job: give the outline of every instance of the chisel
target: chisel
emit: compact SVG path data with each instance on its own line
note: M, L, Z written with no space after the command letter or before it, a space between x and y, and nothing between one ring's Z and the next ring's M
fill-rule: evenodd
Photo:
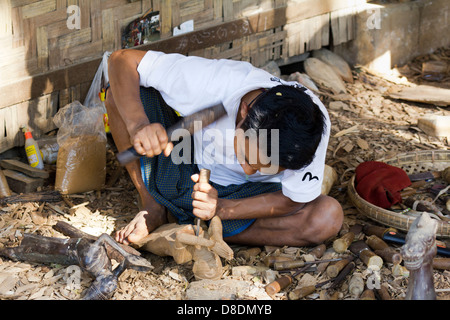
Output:
M391 228L386 228L375 226L366 226L364 229L364 233L369 236L372 235L376 235L380 238L385 241L394 243L404 245L406 241L406 235L398 233L395 229ZM437 253L443 256L450 257L450 249L443 246L440 241L437 247Z
M199 178L199 183L209 183L210 174L210 170L208 169L200 169ZM197 218L197 224L195 232L196 236L199 236L200 232L200 218Z
M184 129L185 133L189 133L190 136L196 131L201 129L216 121L226 114L223 104L220 104L201 110L183 118L175 124L167 129L166 130L170 142L173 134L175 130L180 129ZM130 148L117 154L117 159L119 163L123 166L140 158L143 156L137 153L134 147L130 147ZM202 125L198 125L199 121ZM195 125L196 121L197 125Z

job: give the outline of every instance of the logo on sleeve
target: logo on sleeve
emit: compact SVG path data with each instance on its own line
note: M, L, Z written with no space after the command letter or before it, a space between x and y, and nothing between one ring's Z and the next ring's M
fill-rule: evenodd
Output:
M319 178L317 176L313 176L310 172L309 172L305 173L305 174L302 179L302 181L305 181L308 177L310 182L312 180L317 180L318 182Z

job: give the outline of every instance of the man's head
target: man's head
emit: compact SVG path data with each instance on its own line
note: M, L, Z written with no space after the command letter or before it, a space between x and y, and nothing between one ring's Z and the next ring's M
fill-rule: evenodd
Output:
M254 131L259 138L258 148L261 149L261 134L267 134L264 140L267 145L264 147L268 157L274 158L270 153L276 149L278 161L276 165L284 169L291 169L295 170L303 168L311 163L326 127L325 117L318 106L313 102L310 96L306 93L304 88L285 85L279 85L263 92L253 101L249 103L247 113L240 127L244 132ZM273 134L278 134L278 148L273 148ZM248 160L249 148L245 147L246 161Z

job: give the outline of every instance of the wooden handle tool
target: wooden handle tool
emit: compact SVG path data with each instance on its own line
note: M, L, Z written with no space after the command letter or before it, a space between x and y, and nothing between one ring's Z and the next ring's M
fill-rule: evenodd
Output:
M342 253L346 251L355 238L362 230L363 226L358 224L356 224L350 228L349 232L348 232L340 238L336 239L333 243L333 249L338 253Z
M199 175L199 183L209 183L210 175L210 170L208 169L201 169ZM200 223L201 221L198 217L197 219L197 226L195 232L197 237L200 233Z
M372 235L368 237L366 241L369 246L369 247L373 249L375 254L379 255L382 259L386 261L394 264L398 264L402 262L402 257L400 253L395 251L392 247L389 247L387 243L382 240L382 239L375 235Z
M381 257L372 252L364 241L360 240L352 243L349 248L351 252L352 252L359 257L362 262L368 267L377 266L380 270L383 265L383 261Z
M323 263L339 261L343 259L341 258L335 258L333 259L328 259L312 261L295 260L291 261L285 261L275 262L274 265L274 269L278 271L283 270L293 269L302 267L314 264L319 264Z
M296 272L292 275L285 275L279 278L268 284L265 288L265 290L268 295L272 295L279 292L287 287L292 283L294 278L301 273L305 271L309 268L308 264L301 269Z
M219 104L199 111L183 118L178 122L166 130L170 142L173 134L175 130L180 129L185 129L184 133L191 135L196 131L201 129L205 127L214 122L226 114L223 104ZM117 159L119 163L123 166L136 160L143 156L137 153L134 147L130 147L130 148L121 152L117 153ZM196 125L196 122L201 122L201 125Z

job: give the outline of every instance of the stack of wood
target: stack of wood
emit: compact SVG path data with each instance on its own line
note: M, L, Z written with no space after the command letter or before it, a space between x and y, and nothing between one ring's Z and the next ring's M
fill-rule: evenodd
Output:
M44 184L49 177L49 173L45 170L34 168L29 165L17 160L11 159L0 160L0 165L4 170L2 171L5 177L10 190L19 194L22 193L29 193L37 191L40 188L44 186Z
M312 51L312 57L307 58L304 62L304 67L306 74L298 72L292 73L287 80L293 81L297 81L316 93L325 94L330 91L333 95L347 94L346 83L353 83L354 80L350 66L341 56L327 49L323 48L322 49Z

